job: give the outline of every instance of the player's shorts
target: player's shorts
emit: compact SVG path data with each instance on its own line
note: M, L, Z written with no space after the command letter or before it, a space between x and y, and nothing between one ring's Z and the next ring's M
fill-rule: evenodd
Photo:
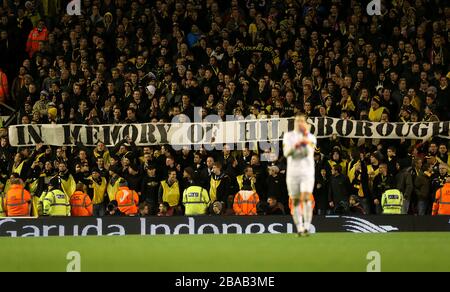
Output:
M313 193L314 187L314 178L300 177L287 177L286 180L288 192L289 196L294 199L295 198L299 198L301 193Z

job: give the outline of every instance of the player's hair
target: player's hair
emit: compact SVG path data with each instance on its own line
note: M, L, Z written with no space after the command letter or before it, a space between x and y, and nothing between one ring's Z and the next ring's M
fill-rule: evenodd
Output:
M295 115L295 119L301 118L305 118L306 120L306 115L303 113L299 112Z

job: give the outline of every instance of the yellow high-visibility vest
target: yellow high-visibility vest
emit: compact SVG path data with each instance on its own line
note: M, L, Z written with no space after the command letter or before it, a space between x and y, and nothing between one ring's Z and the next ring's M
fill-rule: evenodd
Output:
M107 186L107 183L105 178L103 176L101 179L101 183L99 184L91 177L89 177L93 185L94 192L92 200L92 204L99 204L103 203Z
M106 190L110 201L115 200L115 196L119 189L120 182L121 178L119 176L113 184L111 184L111 178L107 186L107 188Z
M163 202L167 202L171 207L176 206L178 205L180 197L180 193L179 186L178 182L173 183L170 187L165 179L164 181L161 181L161 185L163 189L163 194L162 198Z

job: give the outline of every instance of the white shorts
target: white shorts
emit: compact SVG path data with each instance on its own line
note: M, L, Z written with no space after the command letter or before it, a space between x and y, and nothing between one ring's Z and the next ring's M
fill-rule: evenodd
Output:
M314 187L314 182L315 184L314 178L300 177L287 177L286 180L287 185L288 193L291 198L299 198L301 193L313 193Z

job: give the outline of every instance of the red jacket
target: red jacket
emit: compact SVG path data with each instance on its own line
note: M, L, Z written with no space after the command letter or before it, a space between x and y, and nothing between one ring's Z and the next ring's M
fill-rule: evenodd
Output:
M48 32L47 28L43 28L40 32L36 26L29 34L28 39L26 45L26 51L29 55L30 59L39 49L39 42L44 42L48 41Z
M8 79L6 74L1 70L0 71L0 100L1 102L5 102L7 99L9 95Z

